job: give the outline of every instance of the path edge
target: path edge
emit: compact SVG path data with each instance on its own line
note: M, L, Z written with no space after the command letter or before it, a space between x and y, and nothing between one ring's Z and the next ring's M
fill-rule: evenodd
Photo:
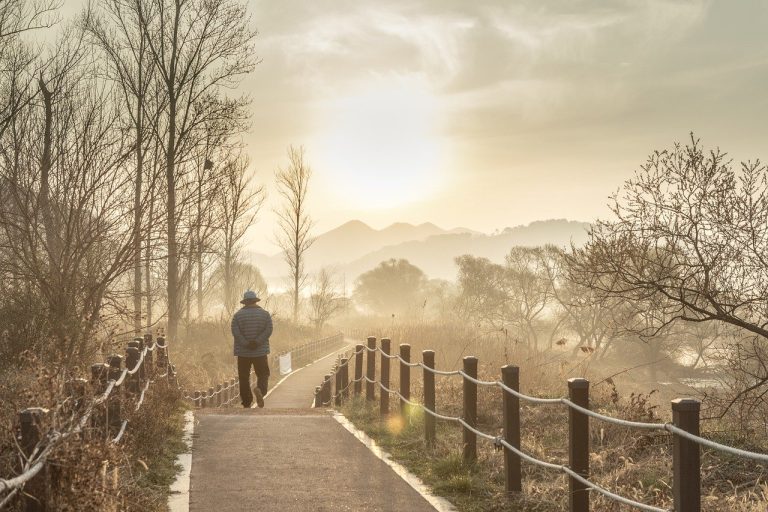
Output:
M416 491L431 505L439 512L458 512L455 506L445 498L435 495L421 479L412 473L406 468L392 459L390 454L382 449L378 444L365 433L359 429L341 413L334 410L331 416L343 427L353 435L375 455L379 459L389 466L395 473Z
M184 452L178 454L175 461L175 465L182 468L176 474L174 481L169 487L170 493L167 500L167 504L170 512L189 512L190 483L192 460L192 447L195 421L194 410L190 409L185 411L184 416L185 421L182 439L187 448Z

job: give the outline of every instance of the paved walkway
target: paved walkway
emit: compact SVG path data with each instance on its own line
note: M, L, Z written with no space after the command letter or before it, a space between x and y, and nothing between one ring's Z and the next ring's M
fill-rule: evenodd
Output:
M324 410L310 408L315 387L333 364L335 357L329 357L292 374L267 396L265 409L214 409L197 411L191 472L190 511L328 511L435 512L430 504Z

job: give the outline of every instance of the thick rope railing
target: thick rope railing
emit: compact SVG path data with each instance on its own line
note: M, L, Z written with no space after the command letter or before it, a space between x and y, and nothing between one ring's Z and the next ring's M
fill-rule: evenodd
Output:
M425 351L424 362L410 362L410 345L401 345L401 353L406 346L405 358L398 354L389 353L390 341L382 338L382 346L376 346L376 339L369 337L367 346L360 344L355 352L357 378L351 379L343 372L341 380L337 379L337 388L333 394L329 392L323 396L330 398L316 403L325 407L342 397L353 384L364 382L380 389L383 393L397 397L403 404L420 409L433 418L458 424L467 432L486 441L493 443L495 447L508 450L522 460L540 467L561 472L582 486L584 490L593 490L611 500L641 510L653 512L669 512L664 509L639 502L617 494L588 479L588 464L584 466L587 470L583 474L573 466L558 464L538 459L526 453L508 441L507 434L496 436L484 432L476 427L476 404L469 410L465 399L465 414L471 414L465 417L444 415L425 405L411 400L399 391L391 388L375 377L375 366L371 366L377 352L381 357L381 373L389 379L389 361L397 359L401 366L401 390L403 386L403 374L406 380L404 393L410 394L410 380L408 369L418 367L424 369L425 387L425 399L427 401L426 374L449 376L459 375L465 382L465 395L467 383L477 386L496 387L502 390L503 394L534 404L549 405L562 405L585 416L622 427L655 431L665 431L681 439L733 455L761 462L768 463L768 454L757 453L725 445L697 435L698 427L690 432L680 426L685 424L639 422L613 417L590 410L587 406L588 400L584 400L582 405L573 401L583 402L578 394L572 394L570 398L542 398L524 394L506 384L507 380L506 367L502 369L504 374L504 382L495 380L490 381L477 378L477 358L465 358L465 370L445 371L434 369L434 351ZM685 508L678 508L679 499L686 503L691 503L693 499L700 500L700 493L696 484L691 492L689 484L688 489L675 491L676 510L689 510ZM679 474L675 472L675 486L686 486L691 480L691 474L682 473L683 484L677 481ZM341 371L346 372L352 358L347 358L344 362L336 366L334 373ZM572 505L572 510L582 510L582 506L588 508L588 497L578 505ZM389 410L388 402L381 394L382 414ZM368 370L363 369L362 354L368 353ZM570 379L578 382L573 383L575 389L588 382L581 379ZM698 418L698 402L682 400L688 405L693 402L696 412L694 418ZM434 377L431 382L431 402L434 407ZM467 366L466 359L473 359L475 367ZM330 387L330 376L327 375L323 384ZM679 404L677 399L673 404L673 410L679 411ZM369 401L373 399L369 388L366 392L366 397ZM323 393L323 385L316 389L316 395ZM505 426L507 421L507 401L505 397ZM431 354L431 361L427 365L427 352ZM510 383L518 383L516 373ZM700 471L697 454L696 472ZM356 387L356 395L360 395L361 389ZM476 401L476 387L472 399ZM582 435L588 436L588 432L583 430ZM519 371L516 367L512 367L515 373ZM516 490L521 490L518 482ZM434 438L434 426L431 434ZM675 446L679 443L676 437ZM679 462L675 458L675 466ZM473 375L466 373L471 370ZM569 379L569 389L572 384Z

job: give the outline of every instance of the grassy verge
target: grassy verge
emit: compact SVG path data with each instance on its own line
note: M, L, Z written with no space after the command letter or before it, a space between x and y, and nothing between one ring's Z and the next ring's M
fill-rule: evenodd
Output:
M473 464L462 463L462 429L452 423L437 421L437 441L434 447L427 447L424 441L424 413L420 410L413 411L403 420L396 414L380 420L378 401L354 400L343 406L341 411L359 428L365 432L396 460L424 481L437 495L447 498L462 512L541 511L567 510L567 480L563 474L523 463L523 491L508 497L504 491L503 455L489 443L478 438L478 460ZM591 421L590 435L592 480L610 490L628 498L665 509L672 509L671 444L667 434L652 435ZM764 469L760 464L702 449L702 511L723 511L764 512L768 503L768 486L765 482ZM559 463L567 462L567 415L558 408L524 406L521 412L523 420L522 444L524 451L541 460ZM592 406L616 416L639 420L648 419L639 414L637 396L627 401L606 402L596 399ZM477 424L481 430L495 435L501 433L500 418L487 412L493 402L482 400ZM591 502L594 511L618 511L629 509L593 492ZM438 408L446 414L457 415L456 405L449 402ZM731 443L745 448L760 449L734 439Z
M125 510L148 511L166 511L170 492L169 488L181 468L176 463L176 457L187 449L183 440L185 404L172 395L160 394L152 403L152 410L140 416L131 426L131 436L126 441L122 491L126 498L123 502Z
M551 501L546 499L530 500L524 492L508 499L505 493L501 457L492 447L479 441L477 463L468 465L462 461L461 448L461 429L454 425L438 421L436 431L437 441L433 447L427 447L424 442L424 416L415 410L404 422L396 413L383 422L379 417L378 401L374 407L363 400L355 400L344 406L341 412L359 428L372 438L397 461L414 473L438 495L446 498L462 512L541 511L562 510L564 502L560 500Z

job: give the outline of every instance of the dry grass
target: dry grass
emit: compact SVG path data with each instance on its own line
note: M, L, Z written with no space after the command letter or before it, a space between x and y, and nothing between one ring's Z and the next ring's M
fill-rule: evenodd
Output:
M563 510L567 508L567 480L563 475L523 463L523 492L511 499L506 498L503 486L503 456L489 443L478 439L478 462L468 467L461 462L461 428L438 421L438 443L433 450L423 444L423 411L412 411L404 423L378 418L378 399L373 406L358 401L344 407L344 412L358 425L442 495L454 502L462 511ZM441 369L459 369L463 355L476 355L480 361L480 379L498 380L502 364L514 363L521 367L521 391L535 396L546 397L565 396L567 377L582 376L595 381L594 374L604 375L607 370L581 357L574 359L553 354L533 353L520 346L512 346L497 338L471 336L472 332L459 326L412 325L371 332L374 336L390 335L394 346L406 340L412 345L412 361L420 360L422 349L435 349L437 367ZM664 508L671 508L671 437L666 434L632 430L592 420L591 425L591 479L609 490L632 499ZM708 450L702 450L703 510L765 511L768 504L768 467ZM625 388L638 389L628 374L593 387L590 398L592 408L609 415L631 420L658 422L669 421L668 402L653 390L625 392ZM567 463L567 412L563 406L531 405L522 403L522 450L539 459L562 464ZM502 433L501 390L481 387L478 391L478 423L481 430L494 435ZM461 379L436 376L437 411L445 414L461 416ZM596 511L617 511L628 509L593 492L592 505ZM744 439L719 437L721 442L762 451L768 447L765 439L748 443ZM421 402L421 369L411 374L412 398ZM702 431L731 430L728 425L703 422ZM391 385L398 387L398 363L392 362ZM396 399L391 399L391 411L397 410Z
M161 379L150 387L141 409L134 413L134 400L125 398L121 405L129 424L122 442L117 445L109 443L114 431L107 436L100 430L89 428L84 436L72 437L52 452L44 479L48 484L42 489L35 489L35 496L44 496L50 510L74 511L87 510L120 511L167 511L168 489L176 474L175 457L185 448L181 440L183 425L183 406L179 399L178 392ZM45 407L50 411L43 425L43 432L53 427L60 430L67 427L65 408L59 405L67 403L63 394L63 378L54 369L41 367L29 358L25 365L14 372L3 372L0 388L0 474L6 476L18 474L21 468L19 451L15 440L18 434L18 411L34 406ZM10 510L20 510L22 506L20 498L8 505Z

